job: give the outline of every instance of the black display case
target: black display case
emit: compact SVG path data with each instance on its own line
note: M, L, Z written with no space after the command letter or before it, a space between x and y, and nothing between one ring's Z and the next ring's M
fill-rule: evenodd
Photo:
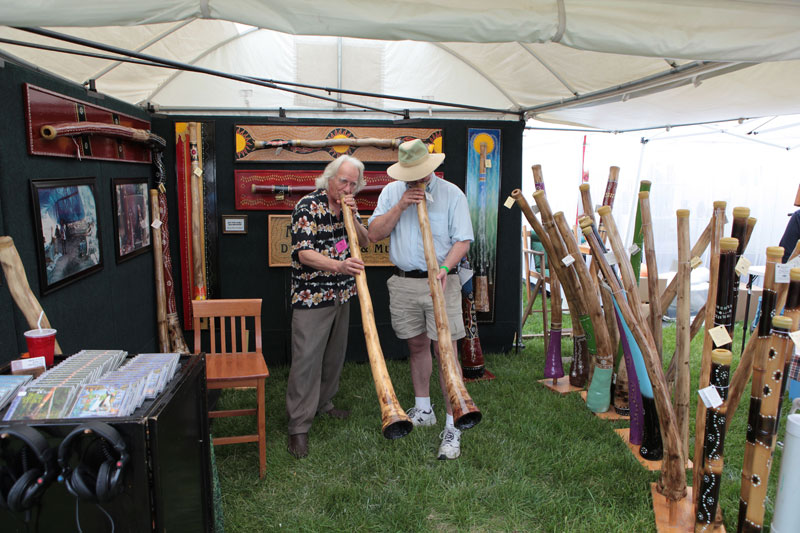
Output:
M114 532L210 532L214 530L204 356L181 356L179 369L159 397L147 401L129 417L92 419L112 425L125 441L130 457L124 476L124 488L120 494L102 506L114 522ZM54 481L45 491L39 504L26 514L0 509L0 528L4 532L23 532L78 531L76 520L76 498L68 492L64 484ZM77 419L30 421L26 424L39 430L56 450L64 437L83 420ZM112 531L110 520L93 502L81 501L77 504L81 529L85 532ZM2 428L14 422L0 422L0 433Z

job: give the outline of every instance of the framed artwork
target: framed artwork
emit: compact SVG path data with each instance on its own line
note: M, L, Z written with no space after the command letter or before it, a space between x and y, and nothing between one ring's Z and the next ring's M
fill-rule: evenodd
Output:
M221 215L223 224L222 233L225 234L248 234L248 215Z
M103 268L103 259L101 234L96 205L96 178L76 178L78 179L31 180L31 185L37 241L37 252L39 256L39 274L42 293L46 294L84 277Z
M116 263L120 263L146 252L151 248L150 215L149 203L148 182L147 178L121 178L111 180L114 209L115 255Z

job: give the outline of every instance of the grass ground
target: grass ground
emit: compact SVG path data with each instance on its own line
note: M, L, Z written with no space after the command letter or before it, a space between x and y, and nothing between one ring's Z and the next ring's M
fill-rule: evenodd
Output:
M605 531L638 532L655 531L649 485L660 475L644 470L612 430L627 423L602 421L590 413L577 393L560 397L536 382L543 374L544 354L542 339L528 339L520 353L485 354L486 366L498 379L468 384L470 394L483 413L483 422L463 434L461 459L443 462L435 459L445 413L438 391L432 394L439 423L437 427L417 428L401 440L385 440L380 433L380 413L368 364L346 363L336 404L353 412L346 421L316 419L310 433L310 456L299 461L286 452L285 386L289 368L272 368L267 384L267 474L264 480L258 480L256 445L225 446L216 448L226 532L284 531L469 532L504 531ZM735 531L749 389L726 438L721 504L727 530ZM414 405L407 360L386 362L400 403L407 408ZM253 393L247 391L224 392L220 406L247 405ZM223 435L237 423L246 431L245 421L215 420L213 433ZM675 325L664 325L665 355L674 351ZM692 343L692 372L699 370L702 341L699 335ZM771 519L778 465L771 476L766 523ZM740 354L741 323L734 334L734 367ZM529 319L525 332L534 332L537 317ZM563 354L568 356L570 342L565 340ZM697 394L692 390L692 413ZM773 464L780 465L780 449Z

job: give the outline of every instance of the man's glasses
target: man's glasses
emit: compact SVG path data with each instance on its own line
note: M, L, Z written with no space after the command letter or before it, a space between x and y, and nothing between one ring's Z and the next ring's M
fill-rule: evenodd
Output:
M350 181L342 177L337 177L336 179L341 186L353 189L357 188L358 184L358 181Z

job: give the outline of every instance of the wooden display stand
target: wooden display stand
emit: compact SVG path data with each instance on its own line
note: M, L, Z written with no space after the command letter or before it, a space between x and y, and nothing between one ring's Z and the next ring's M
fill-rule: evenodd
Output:
M593 412L593 414L599 418L606 420L628 420L631 418L627 415L620 415L615 411L613 406L610 406L608 411L601 413L597 413ZM588 391L582 390L580 393L581 398L586 402Z
M582 388L572 386L569 382L569 377L565 375L557 380L556 384L554 386L552 378L548 378L537 381L541 383L548 388L560 394L564 394L571 393L577 391L581 391Z
M656 490L656 483L650 484L657 531L659 533L675 533L694 532L695 516L694 517L693 494L692 487L687 487L687 494L683 499L677 502L670 502ZM711 531L714 533L725 533L726 530L723 524L717 524Z
M645 459L639 454L638 450L640 446L630 443L629 438L630 428L618 428L614 430L625 443L635 458L647 469L651 471L661 471L662 460L654 461L649 461ZM693 465L692 461L687 459L686 469L692 469Z

